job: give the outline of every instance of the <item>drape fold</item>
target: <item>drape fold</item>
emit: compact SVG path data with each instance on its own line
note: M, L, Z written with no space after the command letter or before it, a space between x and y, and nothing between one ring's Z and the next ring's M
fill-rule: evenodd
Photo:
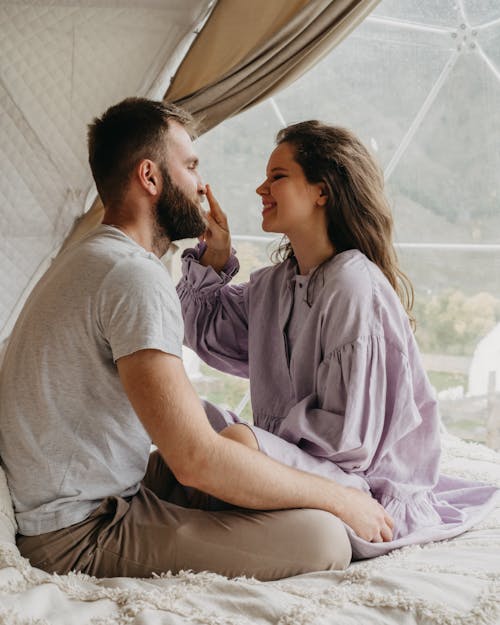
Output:
M292 83L320 60L337 45L375 8L380 0L316 0L289 2L285 0L261 1L250 3L245 0L220 0L210 18L179 67L165 96L191 112L199 121L200 131L205 132L224 120L262 101ZM244 19L249 4L256 19L249 21ZM266 37L262 35L262 22L269 24L264 30ZM287 9L287 21L283 23L283 11ZM216 35L226 32L224 37Z

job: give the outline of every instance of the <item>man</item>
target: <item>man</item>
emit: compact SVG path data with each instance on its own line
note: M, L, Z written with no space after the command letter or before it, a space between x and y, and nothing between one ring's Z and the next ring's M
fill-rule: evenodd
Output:
M169 570L209 570L231 576L245 574L268 580L313 570L346 567L350 559L350 545L341 519L369 540L384 540L390 536L390 518L368 494L289 468L237 442L245 425L235 424L216 434L187 377L181 359L183 331L179 302L171 279L159 259L173 240L202 235L207 225L200 204L205 192L190 134L191 116L174 106L142 99L128 99L113 107L89 127L89 161L105 210L103 225L80 242L63 251L30 295L13 332L0 378L0 452L11 489L19 528L18 547L35 566L62 574L74 569L98 576L147 576ZM151 440L159 450L149 456Z

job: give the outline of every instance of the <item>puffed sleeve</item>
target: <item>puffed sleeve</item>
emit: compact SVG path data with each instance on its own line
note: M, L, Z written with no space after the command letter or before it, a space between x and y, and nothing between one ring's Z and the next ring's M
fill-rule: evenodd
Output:
M372 482L374 487L380 487L378 469L385 464L384 460L389 454L398 467L391 467L403 483L410 478L404 457L395 458L395 450L399 442L407 438L412 431L416 434L423 419L414 401L410 373L406 357L379 336L366 336L339 348L326 355L318 370L317 381L317 393L309 395L293 406L275 432L278 436L295 445L308 454L334 463L345 472L357 474Z
M327 354L320 368L316 397L293 407L277 433L313 455L328 459L346 472L364 477L371 492L394 520L393 542L378 544L367 543L349 531L355 558L370 557L404 545L451 537L470 527L475 513L468 506L487 499L491 489L483 484L472 485L439 475L440 443L439 416L435 396L416 351L415 341L410 337L406 353L382 334L362 337Z
M205 248L202 243L198 247L186 250L182 257L182 277L177 286L177 292L180 298L185 327L184 344L191 348L208 364L221 371L242 377L248 377L248 317L247 284L230 285L230 281L239 269L239 264L234 252L219 275L211 266L204 267L198 262Z
M404 535L420 527L438 522L428 494L438 481L439 452L439 428L435 401L429 385L419 388L423 380L412 372L407 356L382 336L364 336L327 354L318 371L317 393L309 396L294 406L280 424L276 434L313 456L326 459L348 474L362 477L368 484L372 493L396 520L396 536ZM425 459L415 458L416 451L425 454Z
M280 425L279 435L297 444L308 453L330 459L345 470L371 474L394 445L420 426L422 419L414 400L410 373L407 358L394 346L388 344L382 336L365 336L334 350L326 355L318 370L316 393L294 406Z

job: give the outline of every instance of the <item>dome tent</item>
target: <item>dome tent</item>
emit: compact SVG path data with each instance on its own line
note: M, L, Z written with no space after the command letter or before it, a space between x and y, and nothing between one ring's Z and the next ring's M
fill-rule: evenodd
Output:
M6 138L0 144L3 159L0 210L3 219L2 236L2 339L6 339L24 298L68 235L76 238L100 219L85 157L85 123L113 102L134 92L160 98L195 36L204 32L217 8L251 6L251 19L243 20L244 31L269 11L278 11L286 23L294 20L282 8L341 6L346 12L349 2L262 2L262 10L255 9L257 2L185 0L148 0L132 3L121 0L103 3L77 0L0 1L2 28L0 63L3 89L1 126ZM0 566L2 570L0 620L7 622L64 624L185 623L284 623L379 622L385 625L403 622L413 625L496 621L499 616L496 585L500 531L498 514L492 514L485 526L451 542L410 549L373 561L356 563L348 571L322 573L265 585L248 579L228 580L216 575L186 573L145 580L119 579L97 580L80 575L50 576L29 565L15 548L12 509L5 483L0 478ZM498 454L448 438L444 440L443 471L479 479L498 480ZM289 121L283 94L276 94L275 107L263 103L277 119ZM384 2L380 6L412 8L421 2ZM207 85L200 84L193 95L193 102L199 102ZM382 139L372 134L374 147L385 150ZM248 115L263 115L258 106L249 110ZM344 109L354 111L359 103L353 100ZM144 24L143 41L134 38ZM240 96L239 86L232 84L234 97ZM189 98L190 92L179 91L178 98ZM244 115L233 118L227 126L238 122ZM236 101L237 108L245 109L245 102ZM437 7L459 3L432 3ZM166 49L172 37L177 45ZM474 560L473 568L462 564ZM416 43L419 51L427 46Z

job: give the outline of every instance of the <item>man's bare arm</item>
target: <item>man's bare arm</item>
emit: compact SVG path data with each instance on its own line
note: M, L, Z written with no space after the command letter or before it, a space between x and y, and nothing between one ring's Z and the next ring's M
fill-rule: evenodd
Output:
M392 539L392 521L378 503L366 493L341 486L330 480L293 469L239 443L219 435L212 429L201 404L186 374L181 359L157 350L142 350L117 361L120 378L135 411L168 465L180 482L208 493L220 499L241 507L264 510L269 509L314 508L331 512L343 520L365 539L378 542Z

